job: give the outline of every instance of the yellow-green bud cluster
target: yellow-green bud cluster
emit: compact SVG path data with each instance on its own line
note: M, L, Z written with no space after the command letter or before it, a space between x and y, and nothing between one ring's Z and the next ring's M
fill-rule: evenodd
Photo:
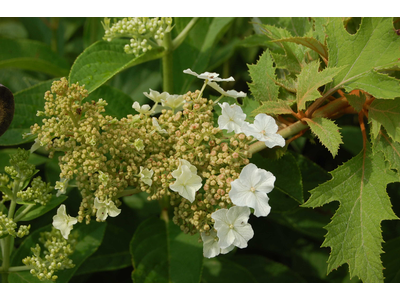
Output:
M34 165L27 162L28 159L30 154L29 151L26 151L22 149L18 149L16 153L10 156L10 166L6 166L4 169L6 173L10 175L12 179L21 181L22 182L27 179L30 178L37 172Z
M22 261L24 264L31 268L30 273L35 276L40 280L51 280L55 281L58 277L55 273L60 270L68 269L75 267L72 261L69 257L73 252L77 241L72 236L67 240L63 238L59 230L58 230L53 227L51 232L44 232L40 234L39 242L44 246L43 251L38 243L34 248L30 248L34 255L26 257Z
M64 78L53 83L52 92L59 91L55 95L49 92L45 94L46 102L42 127L35 123L31 130L53 155L54 151L63 151L65 155L58 157L61 171L60 178L75 179L82 196L78 219L79 223L84 220L88 223L96 213L94 202L96 196L102 202L113 201L117 207L121 204L118 198L125 194L123 190L143 191L149 194L148 200L169 201L174 208L174 221L184 231L192 234L209 230L214 226L210 215L217 209L233 206L229 197L230 183L239 177L242 167L249 163L250 154L247 147L251 139L242 134L231 134L227 135L215 125L213 111L215 103L211 100L202 98L199 91L189 92L183 96L185 103L182 111L175 112L170 109L163 109L157 118L145 113L132 115L119 119L103 114L105 102L82 102L82 98L87 92L76 85L69 86ZM197 169L197 175L202 177L203 188L198 191L193 204L169 188L176 180L171 173L179 168L180 159L186 160Z
M124 49L127 54L134 54L137 56L153 48L152 44L156 46L161 44L165 33L171 31L172 18L168 17L155 18L141 17L135 17L133 18L124 18L116 22L111 27L109 18L104 19L103 25L105 32L104 40L110 41L115 38L130 38L129 43L125 45Z
M1 212L0 213L0 238L6 237L6 236L10 235L14 237L18 237L21 238L24 236L29 234L30 225L21 225L18 229L18 231L16 231L17 224L11 219Z
M53 189L50 185L50 183L45 183L47 182L42 181L40 176L38 176L33 179L31 183L31 187L28 187L26 190L17 192L17 197L22 201L26 203L27 202L31 202L31 201L45 206L52 197L52 193Z

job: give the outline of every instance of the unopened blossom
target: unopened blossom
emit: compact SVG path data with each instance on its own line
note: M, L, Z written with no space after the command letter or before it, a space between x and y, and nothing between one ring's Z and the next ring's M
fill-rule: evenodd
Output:
M213 88L217 91L222 95L229 97L236 98L242 97L246 97L247 94L243 92L238 92L235 90L230 90L226 91L219 86L216 82L208 82L208 85Z
M111 217L115 217L119 215L122 209L118 209L115 205L113 201L105 201L103 202L98 199L98 197L95 197L94 203L94 207L97 209L96 216L99 219L103 221L109 216Z
M188 200L192 203L195 199L195 195L197 191L201 188L202 184L202 178L196 174L192 172L188 166L183 164L180 168L180 173L179 177L177 177L175 182L168 187L174 191L180 193L178 194Z
M53 218L53 226L61 232L62 236L66 239L68 239L69 234L73 227L73 225L77 223L77 219L78 218L72 217L66 213L66 208L64 204L63 204L58 208L57 213Z
M151 89L149 89L150 91L150 93L144 92L143 94L148 98L152 100L156 103L160 103L167 98L170 94L167 92L160 93Z
M154 171L147 168L142 168L144 167L140 166L140 172L139 174L141 181L150 186L152 185L152 177L154 173Z
M271 172L258 168L255 164L250 163L243 168L238 178L231 183L231 189L229 193L229 196L231 200L235 205L245 207L245 206L253 208L255 216L259 217L262 216L267 216L270 212L271 208L268 202L269 200L267 193L271 192L274 187L275 177Z
M168 132L164 129L162 129L157 120L154 116L152 119L152 123L155 128L157 132L162 133L166 133Z
M133 108L138 112L142 114L149 114L151 113L150 108L151 107L147 104L140 106L140 104L136 101L135 101L132 106L132 108Z
M229 247L233 245L238 247L243 248L247 247L247 242L254 236L254 232L250 224L248 224L248 220L250 215L250 210L248 207L234 206L228 209L220 209L212 213L211 216L215 222L214 227L217 231L217 235L219 239L219 246L224 249Z
M192 75L198 77L199 79L203 79L209 81L209 82L214 81L234 81L234 79L232 76L228 78L225 79L219 78L219 74L218 73L214 73L206 72L200 74L200 75L188 68L189 69L187 69L183 71L184 73Z
M105 172L99 171L99 175L98 177L101 183L105 186L107 185L109 179L109 175L104 173Z
M62 177L60 181L56 181L55 185L55 189L59 191L57 192L56 196L58 197L62 194L65 194L66 192L67 186L68 188L68 183L69 179L63 178Z
M276 124L275 119L268 115L261 113L263 114L259 114L255 117L254 124L244 123L242 127L242 132L248 136L252 136L258 140L265 142L266 147L272 148L275 146L285 147L285 139L281 135L277 133L278 129L278 125Z
M182 109L186 101L185 100L182 95L168 95L166 98L161 100L162 102L162 106L166 106L172 108L174 111Z
M207 258L211 258L216 256L220 254L225 254L229 252L234 249L235 245L232 245L227 248L222 249L219 244L219 239L216 232L217 231L211 230L208 235L204 232L201 233L201 238L203 242L203 256Z
M246 117L246 114L242 111L241 107L235 104L230 105L226 102L223 103L218 105L222 108L221 114L218 119L218 124L220 129L226 129L228 133L232 132L233 131L236 133L242 133L241 128L243 124Z

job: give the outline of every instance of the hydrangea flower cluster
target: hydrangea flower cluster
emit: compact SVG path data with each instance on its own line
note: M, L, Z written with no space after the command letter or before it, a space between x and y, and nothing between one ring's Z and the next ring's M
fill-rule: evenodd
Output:
M267 194L273 189L275 178L270 172L258 168L250 162L251 154L248 146L257 140L268 142L267 147L286 145L284 139L277 133L278 127L267 115L258 115L252 125L246 122L246 116L239 105L210 100L202 97L202 92L207 84L221 92L221 97L228 95L233 98L246 97L245 93L232 90L226 92L218 85L209 85L219 81L232 81L233 78L221 79L217 73L207 73L198 74L188 69L184 72L204 80L202 91L189 92L183 95L172 95L151 90L144 95L154 101L154 106L132 103L133 113L124 118L119 119L104 115L106 102L102 100L87 102L82 101L88 92L76 84L69 85L65 78L53 83L52 89L45 94L45 111L38 114L45 116L42 127L37 124L31 127L32 134L37 134L39 143L53 155L55 151L63 151L65 155L58 157L61 171L58 192L65 193L67 182L74 180L82 195L82 201L77 218L67 215L65 207L60 207L53 224L66 239L75 222L89 222L94 215L99 222L120 215L120 196L144 191L148 194L148 200L157 200L163 203L166 198L174 209L173 221L184 233L199 234L204 244L204 256L210 257L231 251L235 247L244 248L254 232L247 222L252 211L257 216L267 216L270 210ZM213 115L214 106L221 105L222 112L216 125Z
M109 18L105 18L103 23L102 23L105 30L105 35L103 39L110 42L113 38L130 38L129 43L125 45L124 49L126 53L137 56L153 48L161 45L166 32L170 32L172 28L172 18L168 17L155 18L141 17L136 17L132 18L124 18L116 22L110 27L111 20Z
M75 266L69 256L74 252L74 247L77 243L76 239L65 240L60 231L52 227L52 231L40 233L39 241L44 247L43 251L39 244L32 248L33 255L25 258L22 261L25 265L31 268L29 272L40 280L50 280L55 281L59 276L54 275L56 271L72 268Z

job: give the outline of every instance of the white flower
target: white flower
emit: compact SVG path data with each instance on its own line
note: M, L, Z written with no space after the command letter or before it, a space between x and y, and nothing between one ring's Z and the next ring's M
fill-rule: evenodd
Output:
M238 92L235 90L230 90L226 91L221 88L217 83L213 82L208 82L207 84L211 87L213 88L220 93L225 96L235 98L242 97L246 97L247 94L243 92Z
M165 92L161 93L161 94L157 91L155 91L151 89L148 90L150 90L150 94L146 92L143 93L146 97L152 100L156 103L160 103L162 100L166 99L167 96L169 96L169 93Z
M162 106L166 106L172 108L174 111L182 109L183 105L187 102L186 101L183 97L183 95L168 95L166 98L161 100L162 102Z
M66 214L66 208L64 204L63 204L58 208L57 213L53 218L53 226L61 232L62 236L66 239L68 239L68 236L73 227L73 225L77 223L77 219Z
M179 157L179 164L178 169L177 169L170 173L176 179L181 176L183 172L182 170L182 166L185 165L189 168L190 172L194 174L197 174L197 168L191 164L191 163L184 159L180 159Z
M237 104L230 105L226 102L224 102L221 106L220 102L219 105L222 109L221 114L218 119L218 124L220 129L226 129L228 133L233 132L238 133L242 132L241 129L242 126L246 117L246 114L244 114L240 106L236 105Z
M161 128L156 118L154 116L152 119L152 123L156 130L157 131L160 133L169 133L166 130Z
M146 104L142 106L140 106L140 104L136 101L135 101L132 106L132 108L133 108L138 112L142 114L149 114L151 113L150 108L151 107L147 104Z
M144 167L140 166L140 173L139 173L141 180L142 181L146 184L150 186L152 185L152 179L151 179L154 173L154 171L152 170L146 169L148 168L142 168Z
M180 165L177 170L173 171L171 174L176 180L171 186L170 184L170 189L179 193L183 197L188 200L192 203L195 199L195 193L200 189L202 185L201 181L202 181L201 177L196 174L197 169L188 162L181 162L185 160L180 160Z
M220 209L211 214L211 216L215 222L214 227L217 231L217 235L219 239L219 246L224 249L229 247L232 245L242 248L247 247L247 241L251 239L254 235L254 232L250 224L247 223L250 213L250 209L247 207L234 206L228 209Z
M36 150L42 146L44 146L39 139L40 138L36 138L34 141L34 143L31 147L30 149L30 153L32 153L36 151Z
M56 195L58 198L61 194L65 194L66 192L67 186L68 188L68 183L69 179L63 178L61 178L61 181L56 181L55 185L55 189L58 190L59 190Z
M232 76L228 78L225 79L219 78L219 74L218 73L214 73L206 72L200 74L200 75L190 69L187 69L183 71L184 73L192 75L198 77L199 79L203 79L209 81L209 82L214 81L234 81L234 79Z
M234 180L231 184L231 189L229 193L232 203L238 206L245 206L254 208L254 213L256 217L267 216L270 212L271 208L268 203L269 199L267 193L271 192L274 188L275 176L270 172L259 168L251 163L243 168L238 179Z
M122 209L118 209L115 205L113 201L103 202L102 202L97 198L99 197L95 197L94 204L94 206L97 210L96 217L101 220L104 221L108 216L113 217L115 217L119 215Z
M207 258L211 258L216 256L220 254L225 254L229 252L234 249L235 245L232 245L227 248L222 249L219 244L219 239L216 232L217 231L211 230L209 235L207 235L203 232L202 231L201 236L203 243L203 256Z
M281 135L277 133L278 129L275 119L263 113L256 116L253 124L244 123L241 129L247 136L254 136L257 140L265 142L265 145L270 148L276 146L285 147L285 139Z
M133 144L138 151L140 151L144 149L144 144L142 139L138 138L137 138L134 143L135 144Z

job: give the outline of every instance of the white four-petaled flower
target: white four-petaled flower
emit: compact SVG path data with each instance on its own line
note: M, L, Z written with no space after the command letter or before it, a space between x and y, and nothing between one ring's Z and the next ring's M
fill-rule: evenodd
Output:
M94 203L94 207L97 209L96 216L99 219L103 221L109 216L111 217L115 217L119 215L121 211L122 210L117 208L113 201L106 201L102 202L97 198L99 197L95 197Z
M143 104L145 105L140 106L139 102L135 101L132 106L132 108L133 108L138 112L142 114L151 114L150 107L148 104Z
M234 79L232 76L228 78L224 79L220 78L218 73L214 73L206 72L200 74L200 75L190 69L187 69L182 72L198 77L200 79L204 79L206 83L206 84L213 88L220 93L225 96L236 98L241 97L245 97L246 93L242 92L238 92L234 90L230 90L226 91L221 88L216 82L223 81L234 81Z
M246 114L244 114L240 106L239 106L235 104L230 105L226 102L223 103L218 105L222 108L221 114L218 119L218 124L220 129L226 129L228 133L233 132L238 133L242 132L241 129L242 126L246 117Z
M267 193L271 192L274 187L275 177L271 172L258 168L255 164L250 163L242 169L238 179L234 180L231 184L231 189L229 193L229 196L231 200L235 205L244 207L245 206L253 208L255 216L259 217L262 216L267 216L270 212L271 208L268 203L269 199Z
M200 189L202 185L201 181L203 181L201 177L197 175L197 168L184 159L180 159L179 168L170 174L177 180L172 184L171 184L169 188L174 191L179 193L183 197L188 200L192 203L195 199L195 193Z
M140 166L140 173L139 173L141 181L150 186L151 188L152 183L152 179L151 179L153 175L154 171L147 168L142 168L144 167Z
M162 104L162 106L166 106L171 108L175 111L182 109L183 105L187 102L186 101L183 97L183 95L168 95L165 97L166 98L161 100Z
M272 148L275 146L285 147L285 139L281 135L277 133L278 129L275 119L268 115L261 113L263 114L259 114L255 117L254 124L244 123L241 128L242 132L248 136L252 136L258 140L265 142L266 147Z
M216 256L220 254L225 254L229 252L234 249L235 245L232 245L227 248L222 249L219 244L219 239L216 232L217 231L211 230L207 236L204 232L201 233L201 237L203 242L203 256L207 258L211 258Z
M77 223L77 218L69 216L66 212L66 208L64 204L63 204L58 208L57 213L53 218L53 226L61 232L62 236L66 239L68 239L69 234L73 227L73 225Z
M214 73L206 72L200 74L200 75L188 68L182 72L198 77L200 79L202 79L210 81L210 82L215 81L234 81L234 79L232 76L228 78L225 79L219 78L219 74L218 73Z
M211 216L215 222L214 227L217 231L217 235L219 239L219 244L220 248L224 249L229 247L232 245L242 248L247 247L247 242L254 236L254 232L251 226L248 222L250 211L249 207L234 206L228 209L220 209L212 213Z
M169 95L170 94L166 92L160 93L151 89L148 90L150 90L150 94L146 92L143 93L146 97L152 100L156 103L159 103Z

